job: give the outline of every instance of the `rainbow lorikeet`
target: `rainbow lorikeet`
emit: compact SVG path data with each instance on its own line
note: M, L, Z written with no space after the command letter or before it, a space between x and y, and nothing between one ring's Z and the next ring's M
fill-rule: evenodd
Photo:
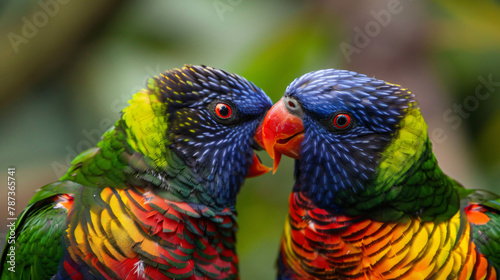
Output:
M267 151L274 158L275 170L282 154L295 158L295 184L289 200L289 214L286 220L278 262L279 274L278 279L498 279L500 275L500 196L484 191L465 189L456 181L444 174L438 165L432 150L425 123L414 95L403 87L350 71L327 69L309 73L291 82L281 100L266 114L262 129L262 140Z
M238 279L238 259L235 249L236 218L235 199L245 177L259 175L270 170L261 165L253 150L256 146L254 135L265 113L273 104L262 90L242 77L209 67L188 65L183 68L164 72L148 81L147 88L134 95L113 128L107 131L96 147L82 153L74 159L70 168L57 182L41 187L17 221L15 251L16 256L15 273L8 269L7 245L2 258L2 279Z

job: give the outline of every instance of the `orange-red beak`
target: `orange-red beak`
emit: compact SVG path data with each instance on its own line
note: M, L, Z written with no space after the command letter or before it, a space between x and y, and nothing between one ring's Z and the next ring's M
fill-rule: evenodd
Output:
M269 172L272 168L263 165L258 157L254 151L253 158L253 162L246 177L246 178L255 177L262 175ZM260 124L256 131L254 139L261 147L264 147L262 137L262 124Z
M280 161L282 154L296 159L300 159L300 146L304 137L304 131L303 122L301 118L289 112L284 105L282 100L280 100L271 108L265 117L262 126L262 140L263 146L274 161L273 166L273 173L275 173Z

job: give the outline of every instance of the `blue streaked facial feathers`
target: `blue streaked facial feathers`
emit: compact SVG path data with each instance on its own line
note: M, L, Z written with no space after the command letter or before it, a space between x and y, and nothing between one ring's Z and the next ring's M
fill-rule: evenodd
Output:
M303 109L304 139L301 148L301 160L298 161L295 174L297 181L295 191L305 191L319 207L334 209L341 212L341 205L350 197L365 190L376 170L381 153L390 142L409 106L417 106L413 94L404 88L351 71L331 69L325 69L306 74L292 82L286 89L285 96L296 99ZM340 131L332 128L332 121L334 117L341 113L349 114L353 119L354 125L345 131Z
M253 152L254 134L261 119L272 105L271 101L260 88L242 77L222 70L204 66L187 66L182 69L167 72L160 77L156 77L163 102L167 104L167 112L169 119L169 129L166 133L169 141L169 148L179 155L190 169L202 179L206 192L222 201L233 203L253 158ZM215 108L217 104L223 104L231 108L231 117L226 119L217 118Z

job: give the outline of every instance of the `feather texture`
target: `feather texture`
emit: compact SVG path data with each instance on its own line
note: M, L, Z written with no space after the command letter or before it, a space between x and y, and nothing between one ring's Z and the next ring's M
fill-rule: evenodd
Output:
M315 206L312 201L300 193L293 193L290 198L290 212L287 219L281 246L280 265L280 279L497 279L498 275L492 262L476 248L472 238L472 230L464 212L458 212L449 220L444 222L424 221L418 218L408 219L404 222L378 222L362 216L353 216L335 215Z

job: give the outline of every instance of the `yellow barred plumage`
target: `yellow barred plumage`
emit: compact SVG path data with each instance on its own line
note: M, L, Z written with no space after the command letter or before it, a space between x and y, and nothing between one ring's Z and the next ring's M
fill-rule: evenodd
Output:
M68 209L71 222L67 230L67 238L71 245L68 249L72 259L82 261L98 270L101 274L110 279L142 279L146 274L151 280L161 276L163 280L179 277L190 279L205 279L206 275L211 275L215 279L236 278L238 258L235 254L234 243L235 222L231 210L227 208L218 213L205 213L207 209L195 209L187 203L170 201L155 194L153 189L147 190L140 188L118 189L106 188L96 189L93 196L98 203L85 212L73 212L77 206L73 205Z
M366 219L330 214L326 211L317 208L309 201L307 206L301 205L304 201L301 193L292 193L290 200L292 207L286 222L281 245L281 249L286 266L303 279L498 279L495 270L482 254L478 253L471 239L471 228L462 211L456 213L450 220L437 223L433 221L425 222L418 219L408 219L403 222L377 222Z

